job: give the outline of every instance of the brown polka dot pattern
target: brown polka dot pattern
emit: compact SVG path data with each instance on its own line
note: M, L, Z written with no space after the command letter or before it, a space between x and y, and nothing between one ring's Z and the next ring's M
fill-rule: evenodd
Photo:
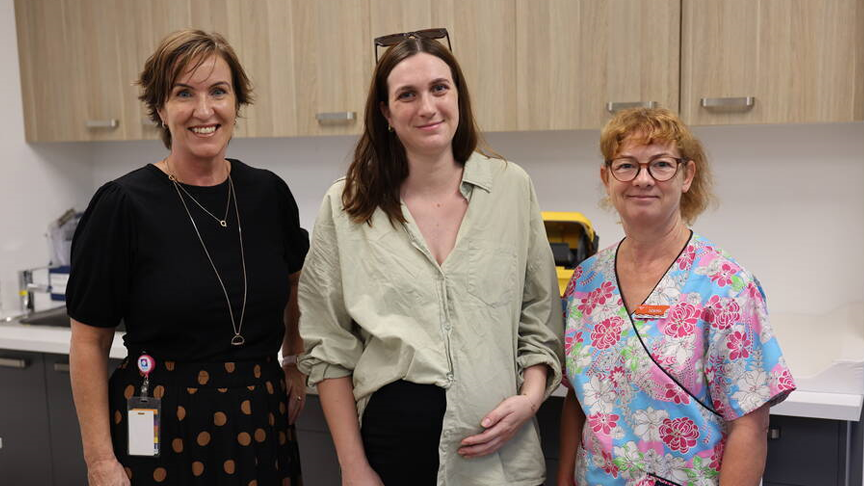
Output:
M234 474L235 470L235 464L234 460L229 459L224 462L223 467L224 471L228 474L230 475Z
M256 385L254 385L247 386L247 388L249 391L254 391L256 387L254 386Z
M237 439L238 443L243 446L248 446L251 442L251 436L246 432L242 432L238 434Z
M248 486L256 486L258 485L257 480L252 479L248 484Z
M268 414L268 422L270 426L274 426L275 424L275 417L272 412Z
M257 428L254 434L255 441L261 443L262 441L263 443L266 438L266 432L261 428Z
M285 414L286 408L284 402L280 402L279 405L279 410L280 414Z
M261 366L256 364L253 369L253 374L255 378L260 378L261 376Z
M193 475L197 477L202 475L204 471L204 465L201 461L196 461L192 463L192 469Z
M122 415L120 411L118 410L114 412L114 422L115 424L119 424L122 420Z
M241 404L241 411L246 415L251 415L252 411L251 410L251 402L248 400L244 400Z
M204 431L200 433L199 432L197 439L197 443L202 447L206 446L210 443L211 437L209 433L210 432Z
M268 380L265 384L268 394L272 395L273 393L274 395L274 388L271 382L269 381Z
M135 387L132 385L128 385L124 390L124 396L127 400L133 396L135 391Z
M228 388L217 388L218 392L222 393L226 393L228 390Z
M157 467L153 472L153 478L157 483L161 483L162 482L166 479L167 475L167 473L166 469L161 467Z
M198 383L202 386L207 384L210 378L209 374L206 370L201 370L198 375Z
M175 438L172 442L172 449L178 454L183 452L184 447L183 440L179 438Z
M233 373L235 370L235 363L233 362L226 362L224 365L225 368L228 373Z
M166 370L171 371L173 371L175 368L175 362L173 361L165 361L165 366Z
M160 399L164 397L165 391L165 390L164 386L160 385L156 386L153 391L153 396Z
M198 389L193 387L189 387L191 388L187 388L187 393L191 395L197 393Z
M281 431L279 433L279 443L280 445L284 445L287 441L287 437L285 433Z
M177 414L176 414L179 421L183 421L186 416L186 411L184 407L182 406L178 406L177 409Z
M223 412L217 412L215 413L214 414L214 419L213 421L215 426L221 426L225 425L226 422L227 424L227 415Z

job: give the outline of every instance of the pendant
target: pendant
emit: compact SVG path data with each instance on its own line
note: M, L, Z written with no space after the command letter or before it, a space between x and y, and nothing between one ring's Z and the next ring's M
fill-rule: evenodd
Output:
M231 345L236 346L241 346L245 343L245 339L242 335L238 334L236 334L231 340Z
M219 222L222 227L227 227L227 222L224 220L220 220Z

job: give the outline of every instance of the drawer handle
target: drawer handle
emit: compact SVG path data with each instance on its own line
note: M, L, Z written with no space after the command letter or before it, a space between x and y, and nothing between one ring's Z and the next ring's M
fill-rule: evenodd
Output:
M752 109L755 104L755 97L746 97L709 98L700 98L700 106L707 109L740 109L744 111Z
M356 119L356 112L349 112L333 112L317 113L316 118L320 124L335 124L350 123Z
M54 363L53 366L54 371L59 372L66 372L66 373L70 372L70 367L69 363Z
M26 369L29 365L29 361L24 359L0 358L0 367L6 368L21 369Z
M608 112L613 114L617 112L625 109L636 108L656 108L658 105L658 103L654 101L637 101L633 102L606 102L606 108Z
M777 440L781 438L781 430L780 428L772 427L774 428L769 428L768 433L768 439L771 440Z
M119 125L119 120L115 119L110 119L106 120L87 120L85 124L88 129L116 129Z

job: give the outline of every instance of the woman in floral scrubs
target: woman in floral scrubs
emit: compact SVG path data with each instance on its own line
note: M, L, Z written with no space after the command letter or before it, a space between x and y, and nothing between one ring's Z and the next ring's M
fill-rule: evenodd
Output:
M701 144L674 114L664 109L634 109L619 113L604 127L600 146L606 161L600 172L610 203L618 212L626 236L622 241L587 260L577 268L567 290L566 375L571 386L562 413L562 441L558 485L758 485L765 464L769 407L781 401L796 388L769 323L764 293L757 279L718 246L688 228L711 200L711 176Z

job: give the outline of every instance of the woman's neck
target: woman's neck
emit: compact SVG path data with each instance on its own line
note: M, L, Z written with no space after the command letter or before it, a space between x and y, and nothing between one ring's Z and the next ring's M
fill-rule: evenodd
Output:
M618 254L623 253L628 261L640 266L659 261L667 261L670 257L674 258L680 253L681 249L690 237L690 230L681 219L679 214L665 225L643 226L625 225L626 238L622 243Z
M454 160L451 150L435 156L424 156L408 155L409 175L403 183L401 190L403 198L406 194L415 195L437 195L451 192L458 189L461 182L463 167Z
M188 185L201 186L212 186L220 184L226 180L230 171L230 165L225 158L221 156L210 158L200 158L183 156L172 152L162 163L165 165L161 168L167 173L174 176L178 181Z

